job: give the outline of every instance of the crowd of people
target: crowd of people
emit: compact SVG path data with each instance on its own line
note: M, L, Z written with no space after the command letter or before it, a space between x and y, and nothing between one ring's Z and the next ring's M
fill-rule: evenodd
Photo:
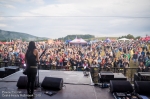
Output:
M150 69L150 47L149 43L142 41L138 40L136 40L131 41L125 41L127 42L121 41L117 42L117 41L108 43L100 41L90 44L85 45L73 44L71 45L59 40L59 44L58 41L53 42L52 44L48 44L48 42L43 43L37 42L36 43L36 48L37 48L39 52L39 56L46 49L45 54L40 57L40 61L39 66L40 64L40 69L62 69L62 68L66 70L82 70L86 68L95 67L104 68L107 70L111 70L111 68L115 68L122 67L122 68L135 67L139 68L138 71L146 71ZM20 66L22 69L25 63L24 57L25 59L25 54L27 50L28 42L25 42L19 41L12 44L5 44L0 45L0 60L3 61L7 61L12 65L16 65L18 62ZM133 66L130 66L133 61Z

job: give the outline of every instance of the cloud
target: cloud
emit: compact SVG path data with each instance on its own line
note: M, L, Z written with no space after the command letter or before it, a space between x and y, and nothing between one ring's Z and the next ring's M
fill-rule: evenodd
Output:
M4 17L0 17L0 21L4 21L6 19Z
M33 3L41 5L45 4L44 0L31 0L31 3Z
M29 9L28 13L32 13L32 14L46 16L105 16L120 16L139 17L150 16L150 12L149 5L150 7L150 2L149 0L145 0L145 2L144 3L139 0L134 0L132 1L128 0L124 1L116 0L110 1L112 0L95 0L91 2L91 0L70 0L72 1L66 0L55 0L60 3L50 4L44 3L44 1L42 0L31 0L32 3L47 4L30 10Z
M10 0L10 2L21 3L26 3L28 1L26 0Z
M54 5L49 5L37 8L37 9L30 10L31 13L37 13L41 15L48 16L60 16L71 15L75 16L74 15L82 14L79 10L75 8L75 5L71 4L58 4Z
M15 9L16 7L12 5L6 4L7 5L3 5L8 8Z
M21 13L18 17L12 17L9 19L16 21L14 20L19 21L29 19L27 20L32 19L35 18L31 16L33 16L36 15L29 12L25 12Z
M28 1L26 0L0 0L0 3L4 4L8 4L21 3L26 3Z
M119 19L121 18L117 18L115 19L109 21L111 22L109 22L111 27L117 27L121 25L129 25L133 19L121 19L123 18Z
M148 11L150 11L149 6L150 6L150 2L149 0L145 0L144 2L140 0L123 0L125 1L119 0L93 0L95 1L87 0L59 0L59 2L61 2L63 4L75 5L76 10L77 9L81 9L79 10L82 11L89 12L85 14L88 15L94 16L96 15L99 16L97 15L104 16L135 16L133 15L138 16L142 16L147 15L147 12L149 16L150 14ZM145 12L146 10L146 14Z
M5 24L0 24L0 27L7 27L7 25Z
M32 0L28 1L26 0L22 0L19 4L19 0L11 0L11 2L16 2L18 3L16 7L20 6L20 9L12 11L8 11L9 15L11 13L16 16L22 16L20 17L11 17L6 19L8 20L0 19L3 23L7 25L9 27L7 29L10 30L27 33L38 36L43 36L51 38L56 38L64 36L71 34L92 34L96 36L120 36L130 34L132 34L136 36L138 35L142 35L146 33L149 34L150 32L150 18L138 18L141 17L150 17L150 2L149 0L145 0L144 2L140 0L123 0L125 1L119 0L93 0L95 1L87 0L56 0L52 1L42 0ZM5 9L1 11L5 11L7 9L3 8ZM2 29L5 29L3 26Z

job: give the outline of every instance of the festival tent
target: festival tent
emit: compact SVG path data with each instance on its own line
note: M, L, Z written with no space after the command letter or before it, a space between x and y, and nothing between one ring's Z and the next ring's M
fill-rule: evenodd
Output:
M131 39L124 38L122 38L117 40L121 41L129 41Z
M111 42L111 41L108 37L104 42L108 43Z
M80 39L76 38L68 43L73 44L87 44L87 42L81 38Z
M0 42L0 44L4 44L5 45L10 44L14 44L14 42Z
M68 43L72 40L67 40L66 39L65 44L70 44Z
M150 40L150 36L145 36L147 37L140 38L140 40L145 41L149 41Z
M142 38L138 39L144 41L145 38Z
M8 42L3 42L4 45L10 43Z
M92 44L93 43L97 43L99 41L97 40L92 40L88 43Z
M0 44L3 44L1 41Z

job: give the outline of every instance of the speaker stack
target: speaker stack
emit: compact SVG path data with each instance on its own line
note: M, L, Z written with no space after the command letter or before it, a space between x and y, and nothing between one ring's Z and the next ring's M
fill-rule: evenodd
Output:
M41 85L41 87L43 87L45 89L52 89L61 90L63 86L63 79L61 78L45 77Z
M126 99L127 96L129 99L149 99L147 98L142 98L141 95L150 96L150 81L135 81L134 84L134 91L133 88L130 82L128 81L121 81L111 80L110 83L110 92L112 92L114 97L117 99ZM137 98L132 98L132 97L136 97Z
M63 79L61 78L47 77L45 77L41 85L42 88L47 89L61 90L63 86ZM20 76L17 83L17 87L23 89L25 88L26 90L27 86L27 76ZM36 78L35 84L35 88L38 87L38 75Z
M129 81L125 81L119 80L120 81L116 80L110 80L110 92L112 92L114 97L116 98L114 99L133 99L131 98L132 96L133 91L134 91L132 86L130 82Z
M128 92L132 93L133 92L133 88L130 82L129 81L125 81L119 80L120 81L116 80L110 80L110 92L113 92L111 93L116 92Z
M21 89L26 89L27 87L27 80L28 82L27 76L20 76L19 78L16 86ZM38 76L36 76L35 84L35 88L38 87Z
M139 94L150 95L150 81L136 81L135 80L134 85L135 92Z

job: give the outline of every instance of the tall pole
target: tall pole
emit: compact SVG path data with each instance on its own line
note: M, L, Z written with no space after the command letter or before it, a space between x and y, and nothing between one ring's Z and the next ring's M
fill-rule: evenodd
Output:
M92 50L92 41L91 43L91 52Z

